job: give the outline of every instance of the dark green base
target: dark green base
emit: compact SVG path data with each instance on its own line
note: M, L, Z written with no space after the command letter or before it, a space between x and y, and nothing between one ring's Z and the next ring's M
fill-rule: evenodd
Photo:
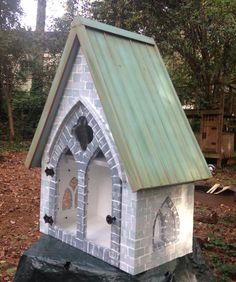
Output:
M194 253L175 260L135 276L130 275L102 261L83 252L60 241L49 236L43 235L31 248L24 253L20 260L14 280L14 282L75 282L84 281L88 282L111 281L118 281L122 282L126 281L171 282L189 282L194 281L208 282L215 281L208 267L202 257L200 247L194 241Z

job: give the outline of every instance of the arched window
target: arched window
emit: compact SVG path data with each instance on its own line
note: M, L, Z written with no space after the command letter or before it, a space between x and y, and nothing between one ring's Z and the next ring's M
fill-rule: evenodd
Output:
M154 221L153 230L153 246L154 250L162 247L168 245L168 244L177 240L179 232L179 216L177 210L172 201L168 196L163 203L161 207L157 213Z

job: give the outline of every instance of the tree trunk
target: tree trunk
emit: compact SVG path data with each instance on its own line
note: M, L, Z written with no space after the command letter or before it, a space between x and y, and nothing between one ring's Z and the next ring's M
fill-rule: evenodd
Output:
M37 11L37 15L36 26L35 35L37 43L37 53L35 57L34 67L32 81L32 86L31 91L34 93L38 94L42 94L43 92L43 76L44 56L44 31L45 27L46 11L46 0L38 0Z
M8 120L10 136L10 142L13 142L15 137L14 122L13 115L12 102L12 98L10 92L6 89L4 87L3 92L5 97L7 109Z
M46 0L38 0L37 11L37 15L36 28L36 32L40 33L44 33L45 27L46 11Z

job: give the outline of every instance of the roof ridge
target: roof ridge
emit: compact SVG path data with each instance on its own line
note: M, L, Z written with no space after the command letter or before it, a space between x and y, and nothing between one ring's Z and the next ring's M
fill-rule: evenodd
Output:
M77 16L73 21L71 25L72 28L76 28L79 25L83 25L86 27L99 30L108 33L113 34L117 36L122 37L133 40L152 45L155 45L155 41L152 37L148 37L134 32L129 31L113 26L102 23L95 20L88 19L86 18L82 18L81 16Z

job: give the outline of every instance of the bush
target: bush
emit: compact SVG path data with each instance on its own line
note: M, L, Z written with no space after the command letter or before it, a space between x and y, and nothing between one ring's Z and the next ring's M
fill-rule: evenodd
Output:
M32 139L40 117L42 112L45 101L45 99L43 96L30 94L31 93L27 92L18 91L13 94L13 111L15 123L16 139L21 140L27 140Z

